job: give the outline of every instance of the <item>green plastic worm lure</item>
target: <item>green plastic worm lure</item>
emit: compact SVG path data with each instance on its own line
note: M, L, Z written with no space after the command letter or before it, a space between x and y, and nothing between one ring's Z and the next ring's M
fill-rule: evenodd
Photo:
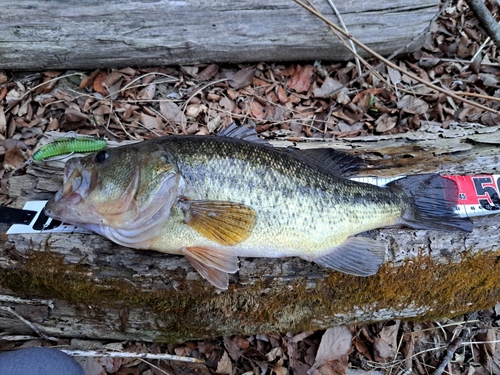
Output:
M50 143L43 146L33 154L32 159L36 161L41 161L52 157L75 153L84 153L98 151L104 149L107 145L107 140L88 137L69 138L61 137Z

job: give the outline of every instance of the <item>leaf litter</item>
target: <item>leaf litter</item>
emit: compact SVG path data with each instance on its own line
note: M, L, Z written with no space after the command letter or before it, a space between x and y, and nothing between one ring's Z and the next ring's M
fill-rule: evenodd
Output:
M170 134L212 134L234 122L251 124L264 137L299 141L305 138L329 139L367 135L380 135L418 131L424 122L446 129L452 121L479 122L487 126L500 125L500 116L459 102L418 82L390 67L377 67L377 74L368 74L361 81L354 63L323 62L278 64L262 62L250 65L231 65L215 64L175 67L130 68L87 71L47 71L39 73L0 72L0 204L9 205L8 183L11 176L22 173L42 134L52 130L104 137L113 140L142 140ZM444 366L449 374L500 374L500 304L494 308L480 312L471 324L464 315L453 319L422 323L394 321L359 326L331 328L325 331L235 336L165 345L135 342L92 342L102 348L141 353L168 353L203 359L205 363L188 363L120 358L95 358L79 359L89 374L134 374L143 375L189 373L214 374L314 374L429 374L442 364L443 357L453 341L466 330L468 340L461 343ZM394 60L401 69L497 110L500 106L498 51L492 43L483 43L486 36L464 1L458 0L449 5L432 25L421 50ZM0 350L52 344L39 338L26 341L0 341ZM60 339L57 347L82 347L90 343ZM498 13L498 4L488 3L493 13ZM370 66L377 66L377 59L369 59Z

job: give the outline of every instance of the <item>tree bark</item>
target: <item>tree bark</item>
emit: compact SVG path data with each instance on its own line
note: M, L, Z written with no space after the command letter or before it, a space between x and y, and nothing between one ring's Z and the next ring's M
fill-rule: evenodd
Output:
M352 60L352 55L329 30L323 22L291 0L245 0L201 1L195 0L173 1L168 0L146 1L132 0L124 1L112 0L101 2L9 0L2 2L0 30L0 68L18 70L69 69L90 69L112 67L234 62L326 60ZM381 54L388 55L403 47L425 30L438 11L438 0L427 0L416 2L408 0L359 1L355 3L345 0L335 2L349 33ZM339 23L326 1L318 1L314 4L322 14ZM412 50L419 49L419 43L414 43Z
M469 234L392 228L372 231L368 235L387 244L387 262L376 275L366 278L345 275L296 258L273 259L241 258L239 273L231 276L229 291L219 293L198 275L184 258L151 251L139 251L119 246L97 235L77 233L22 235L1 235L0 240L0 304L9 307L31 322L44 334L57 337L84 337L121 340L139 340L180 341L241 333L282 332L325 328L335 325L403 318L427 319L456 315L493 306L500 300L498 239L500 231L500 216L492 215L474 218L474 231ZM328 142L297 142L298 147L332 147L363 156L371 166L360 174L389 177L397 175L436 172L452 174L494 174L497 170L500 139L499 127L457 126L447 130L431 126L423 127L418 132L399 135L361 137ZM13 206L21 208L26 200L49 199L60 186L62 162L31 164L26 175L11 177L10 193L14 200ZM32 334L31 328L4 308L0 313L0 332L15 334ZM277 146L291 145L290 141L274 141ZM4 295L24 299L14 301Z

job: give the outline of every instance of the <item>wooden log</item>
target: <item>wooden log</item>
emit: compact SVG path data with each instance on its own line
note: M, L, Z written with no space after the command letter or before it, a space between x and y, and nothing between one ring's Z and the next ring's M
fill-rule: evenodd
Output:
M104 2L5 0L2 4L0 30L0 69L31 70L74 68L87 69L110 67L235 62L318 60L352 60L352 54L338 40L323 22L291 0L278 0L271 2L263 0L177 1L166 0L148 1L131 0L125 1L111 0ZM340 0L335 3L350 33L381 54L388 55L403 47L425 30L438 11L439 2L435 0L414 1L408 0L357 1ZM327 2L318 0L314 5L328 18L338 22ZM415 43L411 50L417 50L421 44Z
M0 239L0 305L4 294L23 299L17 302L5 297L3 304L28 319L45 335L59 337L88 337L101 339L179 341L240 333L279 332L319 329L341 324L351 324L400 318L428 319L456 315L493 306L500 300L498 239L500 231L500 215L473 218L474 231L469 234L395 228L372 231L368 235L387 244L387 262L376 275L366 278L345 275L296 258L273 259L241 258L239 273L231 276L229 291L219 293L195 271L184 258L151 251L140 251L118 246L97 235L80 233L21 235L2 235ZM500 140L500 127L484 127L472 124L444 130L433 126L423 127L420 131L401 135L364 137L326 142L299 142L298 147L333 147L362 155L374 167L363 171L361 175L384 176L432 172L456 174L492 174L497 172ZM26 175L11 177L10 192L16 207L21 207L26 200L49 199L60 186L62 162L33 164ZM12 334L30 334L32 330L9 311L0 309L0 332ZM278 146L291 145L289 141L275 141Z

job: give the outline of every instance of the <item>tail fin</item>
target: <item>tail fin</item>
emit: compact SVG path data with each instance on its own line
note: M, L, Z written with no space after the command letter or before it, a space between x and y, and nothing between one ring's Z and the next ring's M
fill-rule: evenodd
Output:
M471 232L473 228L472 222L466 218L460 218L454 211L458 198L458 190L455 182L437 174L426 174L422 175L409 176L392 182L387 187L402 190L410 199L408 207L398 223L416 229L441 230Z

